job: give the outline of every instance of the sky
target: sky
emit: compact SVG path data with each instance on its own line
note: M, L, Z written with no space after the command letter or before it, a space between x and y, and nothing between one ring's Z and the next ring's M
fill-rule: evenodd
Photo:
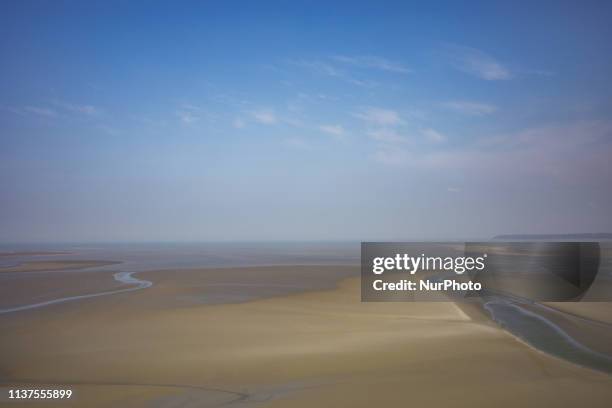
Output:
M0 242L359 240L487 239L497 234L524 233L608 232L612 230L612 27L610 2L424 2L420 4L385 2L149 2L13 1L0 3Z

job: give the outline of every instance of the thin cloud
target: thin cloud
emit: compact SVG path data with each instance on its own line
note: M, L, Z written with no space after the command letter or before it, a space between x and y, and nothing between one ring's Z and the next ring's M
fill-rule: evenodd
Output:
M402 166L410 162L410 156L406 151L398 149L383 149L376 152L373 156L374 161L378 162L384 165L391 166Z
M176 112L176 114L180 121L185 124L192 124L200 120L200 117L195 114L194 112L186 110L180 110Z
M287 112L270 108L261 108L248 112L244 112L255 122L264 125L285 125L298 128L304 127L304 123L300 118L293 116L287 116ZM237 128L246 126L246 120L241 117L239 117L233 121L233 126Z
M572 123L566 123L538 126L507 134L498 135L497 137L487 136L471 145L459 150L439 150L412 156L405 163L425 171L440 172L460 172L475 180L498 184L502 181L521 182L548 183L552 180L560 183L580 186L589 185L612 185L612 175L609 170L610 157L612 157L612 121L579 121ZM379 155L379 161L390 163L399 162L401 157L394 156L391 150Z
M323 125L318 128L323 132L326 133L336 138L342 138L345 136L345 132L344 128L340 125Z
M30 106L25 106L23 110L27 112L36 114L37 115L49 117L56 117L58 113L54 110L49 108Z
M104 125L98 125L98 128L107 134L111 136L118 136L122 134L122 131L116 128L110 126Z
M361 68L375 69L390 72L403 74L407 74L411 72L411 70L402 64L390 61L384 58L375 56L352 56L338 55L331 58L334 60L343 64L352 65Z
M554 71L538 69L525 69L527 70L522 70L521 73L538 76L547 77L552 77L556 75Z
M374 140L381 142L388 143L400 143L407 142L408 138L399 134L393 129L381 128L382 129L377 129L367 132L367 135Z
M426 137L429 141L436 143L441 143L446 141L448 139L444 135L435 130L430 128L426 128L421 131L421 134Z
M328 63L321 61L310 61L301 60L297 61L291 61L292 64L297 66L303 68L307 69L319 74L334 77L344 78L347 74L343 71L338 69L332 65Z
M266 109L258 110L250 113L256 122L267 125L272 125L277 123L278 119L274 111Z
M463 46L452 45L447 47L453 65L458 69L464 72L475 76L484 80L508 80L513 78L513 73L503 64L487 54L477 49Z
M89 115L94 115L98 113L98 109L93 106L89 105L75 105L71 107L73 111Z
M62 102L54 102L59 107L72 112L87 115L96 115L100 113L99 109L92 105L86 104L74 104Z
M311 149L311 147L303 138L297 137L291 137L283 140L283 143L287 146L294 149L303 150L307 150Z
M367 122L381 126L395 126L404 123L400 116L396 111L385 109L373 107L369 107L364 109L360 112L355 113L354 116L358 118Z
M494 105L484 103L468 101L451 101L443 103L444 107L459 113L472 116L482 116L491 114L497 111L497 107Z
M204 117L210 118L205 109L199 106L194 105L190 104L183 104L179 110L177 110L176 114L181 122L185 124L192 124L199 121Z
M180 121L186 124L191 124L197 122L200 118L194 115L193 113L189 112L181 111L177 111L177 117L178 115Z
M243 119L239 118L235 118L232 123L232 126L237 129L240 129L245 127L245 123Z
M304 123L300 119L293 117L284 117L279 120L281 121L285 124L295 127L303 127L304 125Z
M357 79L349 77L344 78L348 83L362 87L367 88L372 88L378 86L379 84L378 82L369 80L365 80Z
M326 61L317 60L311 61L300 60L298 61L290 61L291 64L308 70L318 75L326 76L336 78L345 82L362 87L373 87L378 84L374 81L356 78L351 75L345 70L341 69L334 65Z

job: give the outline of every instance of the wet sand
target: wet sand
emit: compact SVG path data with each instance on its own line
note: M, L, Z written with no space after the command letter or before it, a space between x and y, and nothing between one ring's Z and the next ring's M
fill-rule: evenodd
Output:
M550 307L550 311L537 310L542 315L561 328L577 341L586 346L592 350L612 356L612 303L606 302L572 302L558 303L547 303L544 305ZM563 313L555 313L559 311Z
M24 277L20 274L9 279L5 276L0 282L0 311L8 308L53 300L66 297L98 293L102 291L119 289L125 286L114 279L111 272L87 272L86 274L77 272L63 273L51 272L34 276Z
M113 273L107 271L103 272L93 271L82 274L80 270L119 264L121 262L89 260L59 260L57 261L27 261L13 267L0 267L0 314L4 310L24 305L50 301L59 298L97 293L104 290L112 290L122 288L122 284L113 278Z
M47 256L64 255L68 255L72 252L60 251L10 251L8 252L0 252L0 258L10 257L27 256Z
M64 270L75 270L119 264L119 262L92 260L59 260L57 261L28 261L15 266L4 267L0 267L0 273L17 272L55 271Z
M590 319L612 325L612 302L586 302L546 302L545 305L568 314L579 316L583 318Z
M316 406L481 406L514 407L519 406L608 407L612 398L612 377L546 355L523 344L468 306L461 309L453 303L360 303L359 277L344 278L336 287L335 280L358 273L358 267L300 267L238 268L208 270L142 272L136 276L156 282L148 289L0 316L0 377L7 383L22 386L30 384L66 384L76 391L76 399L68 403L44 403L44 406L169 406L311 407ZM268 293L274 289L260 282L299 286L293 294ZM233 304L219 304L224 295ZM320 286L324 276L334 276ZM18 406L43 406L38 402Z

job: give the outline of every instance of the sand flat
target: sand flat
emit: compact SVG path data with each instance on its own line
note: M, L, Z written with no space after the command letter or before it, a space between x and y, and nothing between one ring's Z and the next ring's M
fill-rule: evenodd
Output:
M127 287L113 278L113 271L90 271L83 273L76 271L61 273L53 271L48 273L42 273L34 277L27 274L16 273L9 279L5 276L0 276L0 310L17 306L38 303L66 297L98 293L104 291L111 291Z
M52 261L28 261L16 266L4 267L0 267L0 273L7 272L28 272L45 271L68 270L75 270L88 268L99 267L110 265L118 264L121 262L92 260L54 260Z
M9 252L0 252L0 258L9 257L38 256L49 256L70 255L72 252L62 251L11 251Z
M359 278L346 278L338 287L233 304L173 304L167 299L182 296L187 289L205 280L206 269L199 273L175 274L171 280L177 284L155 286L146 290L80 302L78 306L65 304L24 315L19 319L0 317L0 324L12 329L0 338L1 361L0 372L5 380L32 379L67 383L78 382L80 404L91 406L168 406L190 397L200 401L203 407L215 399L231 397L211 392L162 388L154 384L184 384L245 395L226 406L323 407L345 406L368 407L373 405L460 406L491 405L502 407L549 405L572 407L587 400L590 407L607 407L612 399L612 377L562 361L535 351L489 323L474 318L451 303L360 303ZM277 267L273 273L282 274L292 267ZM140 384L140 388L126 388L130 384ZM145 279L155 275L143 273Z
M546 302L545 304L548 306L563 312L605 323L612 324L612 302L591 302L587 301L585 302Z

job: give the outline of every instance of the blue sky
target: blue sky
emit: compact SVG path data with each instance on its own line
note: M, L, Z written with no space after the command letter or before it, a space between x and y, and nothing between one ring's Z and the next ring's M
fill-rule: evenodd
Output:
M168 3L7 1L0 4L0 55L0 241L220 240L451 239L484 238L503 233L548 233L612 231L612 99L611 6L603 2L494 3L428 2L428 6L390 2L193 2Z

